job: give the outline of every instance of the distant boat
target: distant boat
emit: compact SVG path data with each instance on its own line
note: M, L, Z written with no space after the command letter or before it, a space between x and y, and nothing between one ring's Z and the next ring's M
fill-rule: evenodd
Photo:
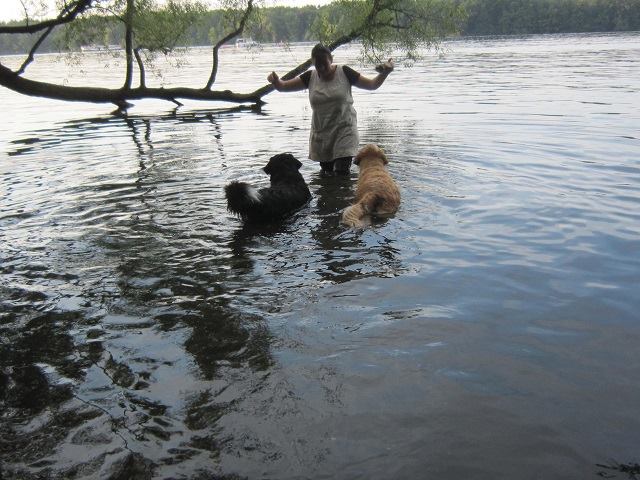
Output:
M104 52L117 50L121 49L120 45L102 45L93 44L89 45L85 45L79 47L82 52Z
M236 39L235 43L235 47L238 48L250 48L259 46L260 44L249 37L250 38L240 38Z

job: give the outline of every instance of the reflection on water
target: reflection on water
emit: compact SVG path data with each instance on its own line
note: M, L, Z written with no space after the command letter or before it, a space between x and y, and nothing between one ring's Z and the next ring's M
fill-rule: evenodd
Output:
M412 69L398 69L379 92L354 92L363 142L376 142L386 149L404 201L398 214L363 231L350 231L339 224L340 213L352 200L356 177L320 178L317 166L307 160L301 170L314 196L309 205L282 223L260 227L244 225L227 212L222 187L236 178L264 186L269 180L260 169L272 154L287 151L304 160L310 118L305 94L273 94L263 109L185 109L112 117L89 106L48 105L0 90L0 99L15 120L2 135L0 234L0 477L5 478L386 478L583 478L631 473L638 454L637 320L640 256L638 135L637 34L466 40L454 43L446 58L429 58ZM277 49L250 60L266 72L280 61ZM243 80L242 54L226 52L236 60L229 75ZM337 61L353 61L357 50L337 51ZM192 75L201 54L197 52L185 75ZM306 56L306 47L294 47L290 55Z

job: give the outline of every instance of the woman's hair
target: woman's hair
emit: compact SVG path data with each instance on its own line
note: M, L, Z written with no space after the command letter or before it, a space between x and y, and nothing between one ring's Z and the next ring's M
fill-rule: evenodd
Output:
M320 56L326 55L332 58L332 54L330 49L324 45L320 43L317 43L313 48L311 52L311 56L314 60Z

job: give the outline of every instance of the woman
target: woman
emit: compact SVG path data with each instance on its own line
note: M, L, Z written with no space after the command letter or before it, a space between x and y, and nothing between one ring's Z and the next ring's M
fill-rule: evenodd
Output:
M352 86L368 90L375 90L380 87L394 67L392 58L380 67L380 73L372 79L365 77L348 66L333 65L333 58L330 49L318 43L312 50L311 56L315 69L307 71L301 75L290 80L281 80L274 71L266 79L279 91L297 91L308 88L310 104L313 112L309 144L309 158L320 163L323 175L348 174L352 159L358 148L357 116L354 108L351 90Z

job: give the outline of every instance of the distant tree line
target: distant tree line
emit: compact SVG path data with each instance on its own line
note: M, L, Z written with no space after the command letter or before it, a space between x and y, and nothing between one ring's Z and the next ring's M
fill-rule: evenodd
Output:
M640 0L451 0L466 8L467 17L462 26L461 35L507 35L551 33L630 31L640 30ZM261 9L259 21L248 27L245 35L263 43L313 41L317 39L324 23L339 24L344 13L338 3L321 7L309 6L296 8L288 7L274 7ZM85 38L67 35L64 26L48 37L40 50L47 51L76 50L84 43L95 43L107 45L124 45L124 33L115 21L112 28L103 28L108 19L101 19L100 38L89 35ZM221 11L214 10L200 14L185 37L184 46L211 45L212 39L219 38L223 30L223 15ZM0 35L0 54L24 53L30 50L34 40L30 34L16 35ZM0 23L0 25L13 25L21 22ZM81 20L90 23L91 19ZM90 33L91 27L84 30Z
M469 0L464 2L468 15L463 35L501 35L524 34L630 31L640 30L640 0Z

